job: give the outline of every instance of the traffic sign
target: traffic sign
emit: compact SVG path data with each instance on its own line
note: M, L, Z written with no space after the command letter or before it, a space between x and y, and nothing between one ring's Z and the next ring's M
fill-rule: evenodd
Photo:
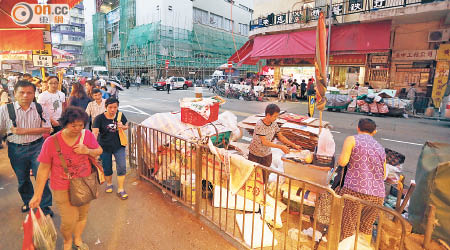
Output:
M169 67L170 61L169 60L165 60L165 69L168 69Z
M232 62L230 60L228 63L228 68L232 68L233 66Z
M33 55L33 65L36 67L52 67L53 65L52 60L52 56L50 55Z
M33 50L32 54L35 55L41 55L48 56L52 56L52 45L50 44L44 44L44 49L42 50Z

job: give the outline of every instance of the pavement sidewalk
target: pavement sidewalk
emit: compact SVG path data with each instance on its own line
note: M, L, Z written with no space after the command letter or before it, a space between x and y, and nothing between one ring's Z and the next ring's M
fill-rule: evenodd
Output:
M125 187L130 197L125 201L120 200L115 194L108 194L101 192L99 198L91 203L87 225L82 238L89 246L91 250L109 250L124 249L137 250L170 249L236 249L225 238L208 227L180 204L171 200L170 196L164 194L150 183L138 180L133 171L129 171ZM20 212L22 202L17 191L17 181L8 159L6 147L0 150L0 220L3 224L0 228L0 249L9 250L21 249L23 237L22 225L25 215ZM60 219L57 208L53 206L55 224L59 229ZM58 231L57 249L62 249L62 236Z

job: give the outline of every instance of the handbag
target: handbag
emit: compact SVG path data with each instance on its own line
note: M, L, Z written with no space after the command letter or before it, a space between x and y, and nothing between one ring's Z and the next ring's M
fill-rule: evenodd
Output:
M336 172L337 174L334 179L331 188L337 192L344 186L345 177L347 172L347 166L343 167L342 166L338 166Z
M62 166L63 166L65 174L68 176L70 182L69 189L69 199L71 204L78 207L86 204L98 197L98 187L99 179L98 168L91 163L91 175L84 177L73 178L68 171L67 164L61 152L61 148L58 140L56 136L53 137L56 150ZM79 144L83 143L85 132L83 129Z
M118 132L121 145L123 146L127 146L127 138L124 131L122 130L124 129L118 128ZM122 117L122 112L118 112L117 119L118 122L120 122Z

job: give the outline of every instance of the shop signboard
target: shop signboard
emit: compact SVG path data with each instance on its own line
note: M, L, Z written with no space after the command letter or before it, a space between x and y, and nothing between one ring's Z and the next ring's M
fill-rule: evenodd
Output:
M348 12L351 13L355 12L359 12L363 10L364 2L363 0L350 0L349 3L348 8Z
M449 74L449 68L450 70L449 62L445 61L440 61L436 63L436 68L433 87L432 94L432 99L435 107L440 107L442 100L444 94L446 90Z
M266 65L269 66L291 66L308 65L313 66L314 64L314 59L312 58L285 58L281 59L267 59Z
M394 51L392 55L392 60L395 61L420 61L435 60L436 56L436 50L397 50L399 51Z
M366 55L364 54L352 54L348 55L340 55L330 56L330 60L329 61L330 65L365 65L366 61Z
M33 50L32 53L33 55L37 55L52 56L52 45L50 44L44 44L44 49L42 50Z
M388 56L386 55L378 55L376 56L372 56L371 59L371 63L374 64L387 64L388 62Z
M46 55L33 55L33 65L36 67L53 67L52 56Z
M450 44L441 44L438 51L437 52L437 60L448 61L450 61Z

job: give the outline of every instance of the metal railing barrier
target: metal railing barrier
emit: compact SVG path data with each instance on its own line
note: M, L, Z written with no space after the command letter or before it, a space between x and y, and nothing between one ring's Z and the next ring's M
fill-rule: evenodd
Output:
M345 202L353 202L358 205L355 213L357 225L351 225L356 229L353 238L346 239L347 243L354 245L354 249L399 249L403 248L408 223L400 214L395 211L349 195L340 196L327 187L293 177L273 169L258 165L247 171L246 160L229 163L211 152L208 147L200 142L189 141L163 132L136 124L129 123L129 163L132 168L136 168L140 178L147 180L192 210L197 216L202 216L217 226L219 230L230 236L246 248L297 249L321 249L336 250L340 244L345 244L345 240L341 242L342 220ZM364 235L360 230L361 219L368 208L379 214L373 226L373 235ZM237 171L244 176L249 176L239 190L233 190L240 179L231 179L236 176L231 171Z

